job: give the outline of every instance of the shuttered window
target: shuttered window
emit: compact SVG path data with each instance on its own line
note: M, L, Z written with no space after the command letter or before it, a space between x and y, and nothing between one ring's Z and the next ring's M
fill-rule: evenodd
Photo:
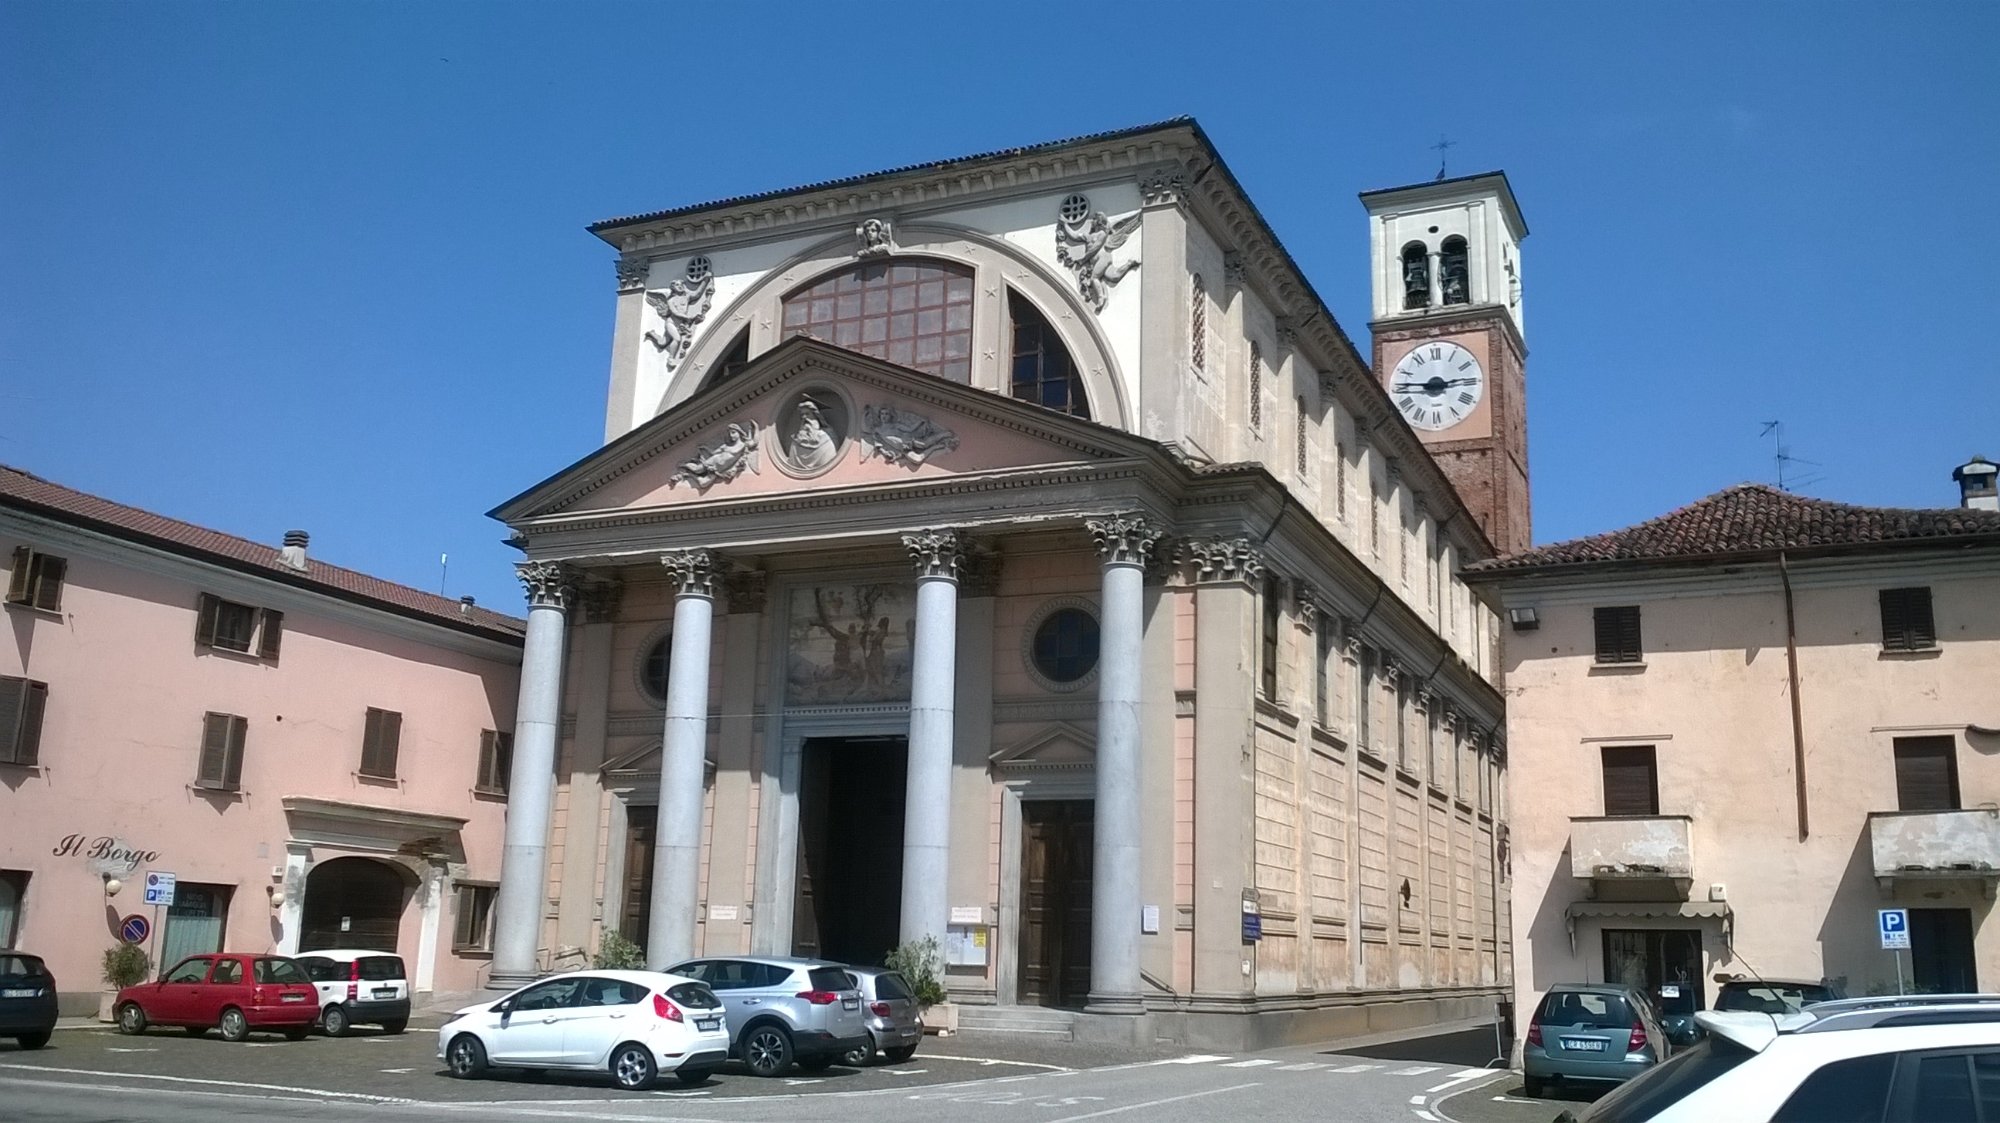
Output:
M1610 816L1651 816L1659 814L1658 804L1656 751L1654 746L1606 746L1602 750L1605 815Z
M511 734L493 730L484 730L481 735L478 775L475 786L479 791L500 794L507 793L511 768L512 740Z
M1278 690L1278 666L1281 611L1281 583L1276 576L1267 576L1263 584L1260 656L1261 693L1266 699L1276 701Z
M204 593L199 596L197 608L197 643L202 646L248 654L271 660L279 658L283 613L269 609L261 609L229 601Z
M205 714L196 786L234 791L240 788L242 759L247 729L247 719L241 716L210 712Z
M25 605L40 610L54 612L61 609L61 598L66 572L66 559L40 553L25 545L16 547L9 576L6 600L10 603Z
M456 890L456 915L454 924L453 947L454 952L483 952L491 950L491 926L492 912L497 896L497 887L492 885L459 883Z
M1908 587L1881 590L1879 594L1884 649L1895 651L1923 650L1936 647L1936 639L1930 587Z
M396 779L400 737L401 713L370 707L366 712L360 772L362 776L385 779Z
M15 677L0 677L0 764L33 766L39 763L39 744L48 688L46 683Z
M1643 657L1639 606L1605 606L1594 609L1596 656L1597 663L1628 663L1640 661Z
M1960 808L1955 739L1949 736L1895 738L1894 752L1898 806L1903 811L1955 810Z

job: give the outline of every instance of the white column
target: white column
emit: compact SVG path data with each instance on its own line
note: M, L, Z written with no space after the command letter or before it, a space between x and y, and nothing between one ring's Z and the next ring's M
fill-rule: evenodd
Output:
M1087 1008L1093 1013L1143 1013L1139 953L1141 925L1141 727L1143 635L1143 577L1147 555L1161 532L1140 516L1118 515L1086 521L1100 553L1102 568L1092 887L1091 984Z
M419 995L434 992L436 963L438 958L443 904L448 878L444 862L433 859L426 862L418 888L420 911L420 933L413 988Z
M554 766L559 731L567 610L574 589L568 569L555 562L528 562L516 566L529 600L506 821L500 885L495 899L494 954L488 986L507 990L531 980L540 973L537 956L546 892L547 845L554 790Z
M900 938L905 943L931 936L943 945L948 914L948 897L951 779L954 734L956 621L961 543L955 530L928 530L901 536L918 572L908 746Z
M671 551L660 557L676 585L662 748L655 858L646 950L648 966L659 970L695 954L700 901L700 859L707 748L708 697L714 594L720 568L708 550Z

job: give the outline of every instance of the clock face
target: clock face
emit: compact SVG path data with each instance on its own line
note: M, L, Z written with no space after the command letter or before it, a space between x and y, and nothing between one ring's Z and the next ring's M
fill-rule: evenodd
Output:
M1486 375L1473 353L1452 342L1425 342L1404 356L1394 367L1389 383L1389 396L1414 429L1437 432L1451 428L1469 417L1483 396Z

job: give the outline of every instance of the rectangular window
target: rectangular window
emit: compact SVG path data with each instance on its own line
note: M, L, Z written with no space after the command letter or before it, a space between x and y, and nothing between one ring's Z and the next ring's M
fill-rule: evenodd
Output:
M1339 520L1345 522L1349 514L1348 481L1345 447L1336 441L1335 458L1336 478L1335 482L1336 502L1336 513Z
M1333 677L1337 672L1336 653L1338 649L1334 630L1322 611L1316 636L1317 669L1315 697L1315 719L1320 728L1331 728L1333 717L1333 704L1334 700Z
M1249 362L1248 415L1250 429L1254 433L1260 431L1262 427L1263 362L1260 344L1253 339L1250 344Z
M256 655L260 658L274 660L278 659L282 630L282 613L272 609L258 609L204 593L199 596L197 611L197 643L201 646Z
M1609 747L1602 748L1604 811L1606 816L1658 816L1657 769L1655 746Z
M1894 651L1926 650L1937 646L1930 587L1908 587L1880 590L1879 597L1884 649Z
M39 746L48 689L47 683L16 677L0 677L0 764L32 766L39 763Z
M370 707L366 712L360 774L366 777L392 779L396 778L400 740L401 713Z
M1598 607L1594 610L1596 662L1604 664L1640 662L1643 655L1641 639L1639 606Z
M1374 653L1372 649L1364 646L1359 649L1355 697L1356 745L1371 752L1375 749L1372 740L1373 710L1375 692Z
M1424 719L1424 728L1429 777L1436 788L1443 788L1443 778L1446 772L1445 761L1442 754L1449 747L1441 738L1440 712L1442 701L1434 699Z
M508 789L511 767L512 738L510 733L484 729L481 734L478 774L475 787L480 791L495 794L505 794Z
M1956 760L1956 742L1953 736L1896 737L1893 744L1898 809L1904 811L1931 811L1960 809L1960 798Z
M1410 755L1411 743L1411 697L1408 675L1397 674L1394 678L1394 693L1396 709L1396 759L1398 767L1407 771L1411 765Z
M1275 575L1267 575L1263 584L1260 655L1261 690L1264 698L1276 702L1278 693L1278 667L1280 628L1282 613L1281 593L1283 584Z
M6 597L7 602L24 605L40 610L53 612L60 611L63 586L66 573L66 559L37 552L24 545L15 548Z
M488 884L471 884L460 882L456 890L456 916L452 948L456 952L489 952L491 948L493 906L497 895L497 886Z
M240 788L242 758L247 730L247 719L241 716L210 712L205 714L196 785L200 787L234 791Z
M1371 479L1369 486L1369 509L1368 513L1369 523L1369 537L1371 556L1380 559L1382 550L1381 541L1381 501L1379 495L1375 490Z

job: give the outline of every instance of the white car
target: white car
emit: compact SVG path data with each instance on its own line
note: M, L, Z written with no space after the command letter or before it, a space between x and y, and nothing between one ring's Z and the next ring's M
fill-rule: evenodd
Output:
M306 952L293 957L316 987L321 1014L320 1027L331 1037L345 1036L354 1024L380 1025L387 1034L402 1034L411 1016L411 994L404 962L399 955L375 950L337 949Z
M1701 1012L1694 1016L1709 1038L1613 1091L1583 1112L1579 1123L1877 1123L1943 1123L1950 1120L2000 1119L2000 995L1930 995L1849 999L1814 1004L1797 1013ZM1578 1119L1565 1111L1558 1122Z
M437 1054L456 1078L473 1079L493 1068L548 1069L607 1073L621 1089L637 1091L649 1088L660 1074L671 1073L685 1084L705 1081L726 1059L731 1038L722 1004L705 984L682 976L647 971L593 970L566 973L537 981L496 1001L459 1009L440 1027Z

